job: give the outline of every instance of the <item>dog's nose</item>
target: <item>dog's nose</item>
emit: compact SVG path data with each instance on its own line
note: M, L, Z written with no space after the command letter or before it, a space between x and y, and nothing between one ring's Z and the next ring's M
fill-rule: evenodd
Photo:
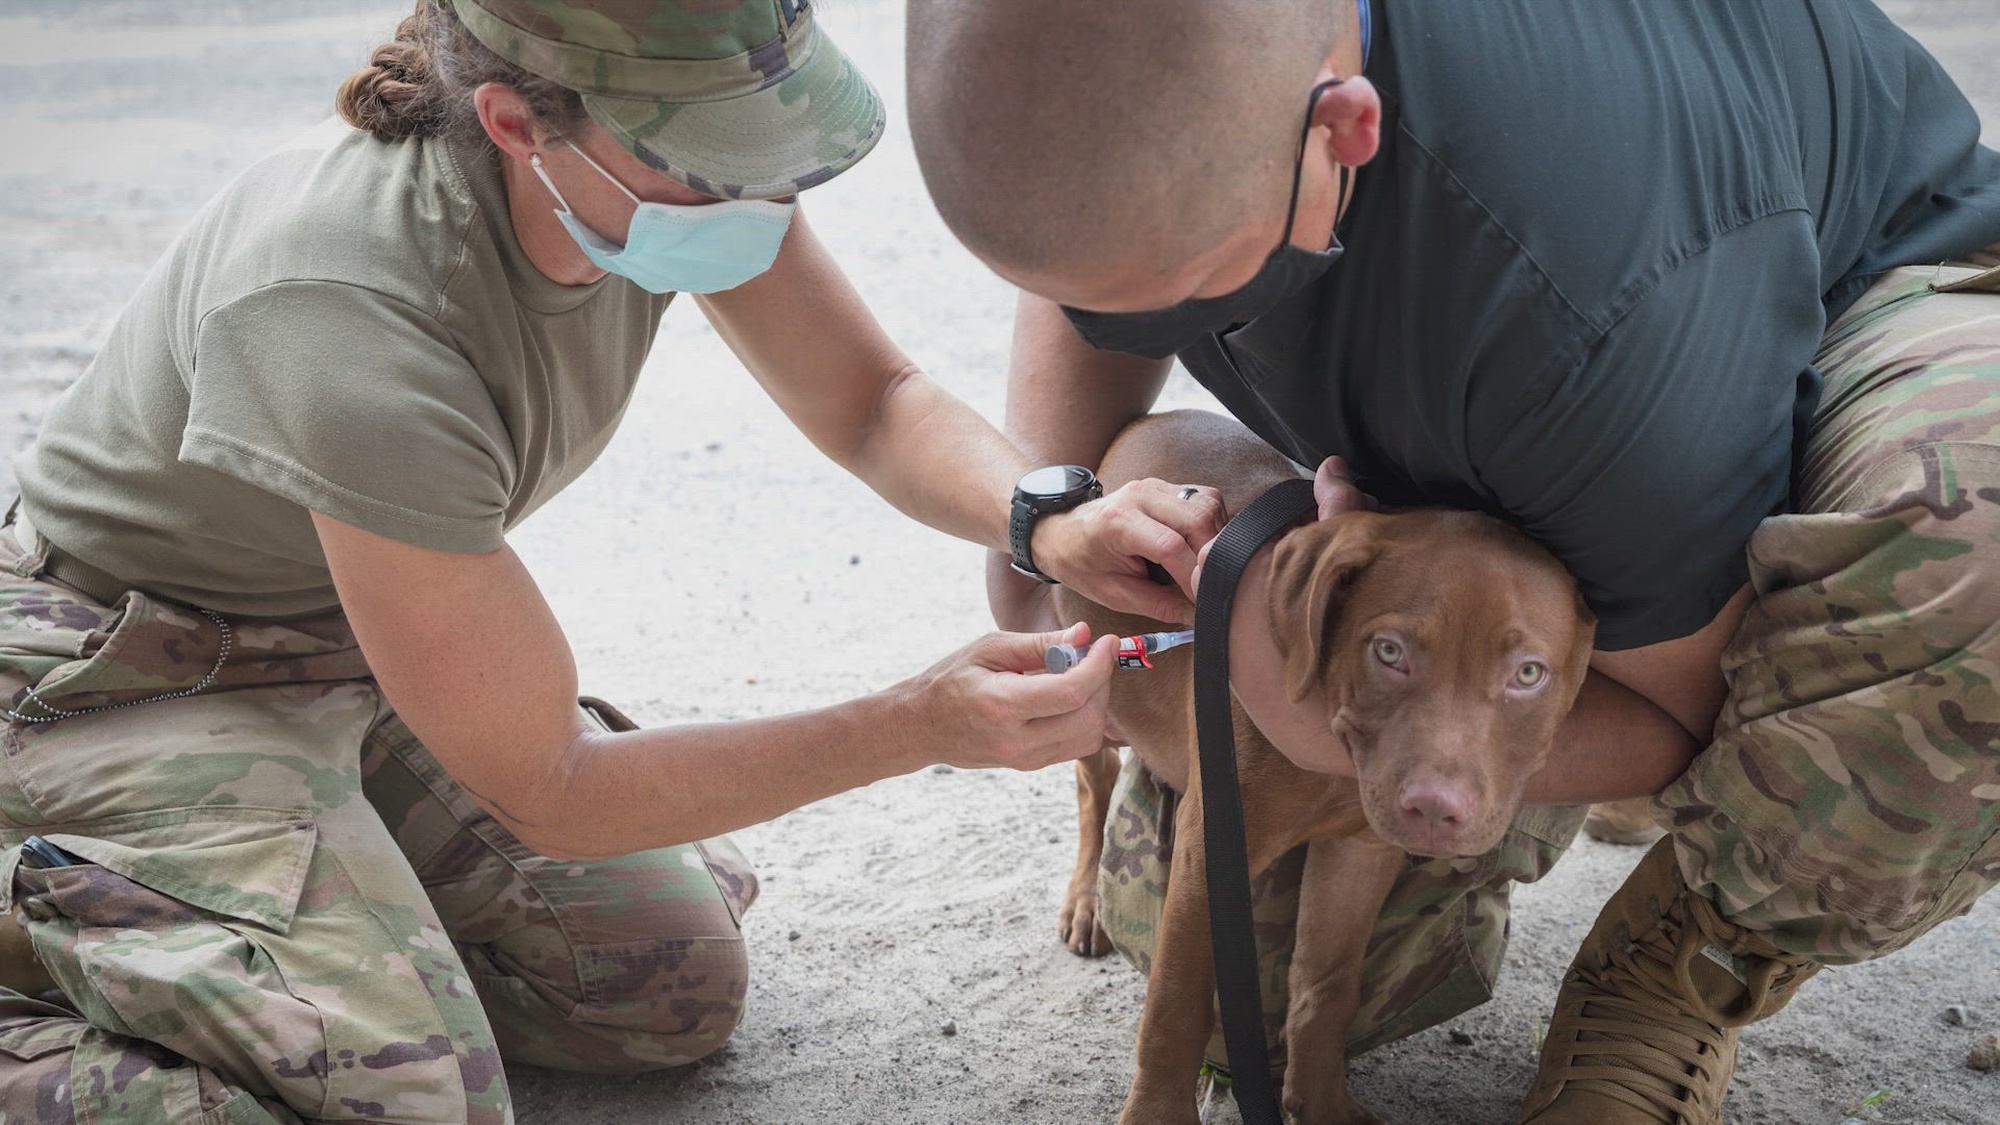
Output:
M1473 802L1471 794L1463 788L1448 783L1418 782L1406 786L1400 793L1400 807L1406 824L1422 830L1425 835L1449 835L1464 827L1472 816Z

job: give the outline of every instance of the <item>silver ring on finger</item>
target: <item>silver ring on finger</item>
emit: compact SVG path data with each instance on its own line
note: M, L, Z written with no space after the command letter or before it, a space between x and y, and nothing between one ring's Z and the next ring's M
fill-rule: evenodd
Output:
M1200 491L1197 486L1188 485L1182 487L1178 493L1179 498L1183 500L1190 500L1196 497Z

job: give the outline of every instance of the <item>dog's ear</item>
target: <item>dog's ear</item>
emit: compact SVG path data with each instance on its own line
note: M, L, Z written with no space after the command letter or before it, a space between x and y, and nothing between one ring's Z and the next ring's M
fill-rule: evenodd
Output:
M1382 515L1354 510L1290 532L1274 549L1270 582L1269 610L1273 637L1284 663L1288 697L1294 703L1302 701L1322 676L1346 590L1381 550Z

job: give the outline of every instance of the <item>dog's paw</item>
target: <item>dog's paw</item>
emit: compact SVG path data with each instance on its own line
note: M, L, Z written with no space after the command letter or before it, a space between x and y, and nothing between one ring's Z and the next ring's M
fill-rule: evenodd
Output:
M1203 1125L1202 1113L1191 1097L1187 1097L1184 1092L1177 1096L1143 1096L1136 1088L1129 1094L1119 1118L1119 1125Z
M1357 1103L1352 1103L1350 1113L1344 1115L1324 1116L1313 1116L1288 1107L1285 1118L1288 1125L1389 1125L1385 1120Z
M1074 953L1080 956L1094 958L1108 954L1112 948L1111 941L1097 919L1097 900L1094 887L1086 891L1071 890L1066 896L1059 919L1059 932L1062 942Z
M1327 1104L1314 1110L1308 1108L1301 1097L1288 1091L1283 1100L1284 1115L1288 1125L1387 1125L1386 1121L1350 1096L1343 1095L1327 1099Z

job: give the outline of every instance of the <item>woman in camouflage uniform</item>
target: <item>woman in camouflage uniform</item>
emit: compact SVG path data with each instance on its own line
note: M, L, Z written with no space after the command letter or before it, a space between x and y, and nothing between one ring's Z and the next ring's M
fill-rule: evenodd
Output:
M796 0L427 0L340 94L341 115L258 162L203 211L142 286L99 356L17 464L22 493L0 535L0 684L7 771L0 786L0 909L12 910L60 992L0 991L0 1115L11 1121L509 1121L502 1060L581 1071L632 1072L692 1061L727 1039L739 1016L748 973L737 923L757 884L720 833L930 762L1033 768L1096 748L1111 663L1105 646L1068 677L1029 678L1051 636L989 636L889 690L825 710L771 719L637 732L607 708L581 710L566 639L502 534L581 473L615 429L672 290L693 291L720 333L815 444L903 509L939 528L998 548L1023 457L968 408L931 383L884 337L798 214L792 198L864 156L884 127L876 95ZM1156 482L1043 526L1037 560L1101 600L1172 615L1178 595L1144 582L1138 543L1185 578L1211 518Z

